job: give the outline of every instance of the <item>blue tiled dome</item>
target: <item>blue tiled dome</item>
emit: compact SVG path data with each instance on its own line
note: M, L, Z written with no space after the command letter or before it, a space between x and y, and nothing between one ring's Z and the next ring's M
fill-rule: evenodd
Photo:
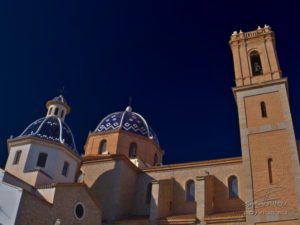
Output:
M94 132L96 133L101 132L112 130L119 130L119 129L149 138L154 140L159 147L159 142L157 137L155 133L151 127L150 127L146 121L140 114L133 112L131 112L131 108L128 108L130 109L122 112L117 112L110 114L103 119L99 124L95 130Z
M31 136L37 137L43 139L56 142L63 144L75 152L78 153L76 149L75 143L72 132L71 131L68 125L59 118L55 116L50 116L48 117L40 118L29 125L23 132L20 136L20 137Z

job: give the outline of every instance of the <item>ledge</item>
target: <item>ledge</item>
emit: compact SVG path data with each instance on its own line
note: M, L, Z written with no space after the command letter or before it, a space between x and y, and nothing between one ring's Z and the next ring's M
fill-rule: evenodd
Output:
M150 167L142 169L143 172L148 172L161 171L170 170L181 169L199 167L211 166L229 164L242 163L242 157L235 157L233 158L229 158L214 160L201 161L188 163L172 164L167 165Z

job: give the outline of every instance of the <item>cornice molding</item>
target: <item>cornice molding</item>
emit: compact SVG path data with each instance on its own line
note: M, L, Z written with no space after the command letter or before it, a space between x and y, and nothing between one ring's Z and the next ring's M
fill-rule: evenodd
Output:
M70 156L80 163L82 161L81 156L76 153L72 150L63 144L52 141L41 139L37 137L29 136L26 136L22 137L17 137L12 139L8 139L7 142L8 148L8 152L10 152L10 148L13 147L22 145L27 144L35 144L51 148L54 148L63 151L67 152Z
M88 164L95 164L103 162L116 161L121 160L125 162L128 165L139 173L143 171L135 165L125 156L121 154L114 154L112 155L89 155L83 156L82 166Z
M141 170L144 172L151 172L171 170L181 169L185 169L198 167L215 166L227 164L231 164L242 163L242 157L233 157L235 158L230 158L214 160L202 161L187 163L175 164L171 164L167 165L159 166L144 168Z
M234 95L236 92L248 90L260 88L274 85L275 84L285 84L288 89L288 78L286 77L284 78L278 79L270 81L263 82L254 84L250 84L245 86L242 86L232 87L232 91L234 92Z

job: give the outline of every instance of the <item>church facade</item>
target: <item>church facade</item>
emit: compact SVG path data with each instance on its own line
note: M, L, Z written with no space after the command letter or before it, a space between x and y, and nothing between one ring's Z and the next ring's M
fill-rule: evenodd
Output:
M167 165L162 164L165 152L160 148L159 140L154 131L144 118L129 106L123 111L112 113L100 121L95 130L88 135L82 156L78 153L71 130L64 120L70 111L70 107L63 96L59 96L47 102L47 112L46 116L33 122L18 137L7 140L9 155L5 168L0 170L0 225L158 225L162 224L263 225L293 225L300 224L300 172L298 151L289 104L287 78L282 77L276 50L274 33L268 25L251 32L234 32L229 41L233 56L236 86L232 88L238 111L241 141L241 157Z

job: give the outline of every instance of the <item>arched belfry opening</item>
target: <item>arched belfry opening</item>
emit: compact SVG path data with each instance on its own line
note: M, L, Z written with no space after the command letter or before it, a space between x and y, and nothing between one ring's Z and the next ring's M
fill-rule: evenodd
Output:
M257 51L252 51L250 54L250 58L252 73L253 76L262 75L263 73L261 61L259 52Z

